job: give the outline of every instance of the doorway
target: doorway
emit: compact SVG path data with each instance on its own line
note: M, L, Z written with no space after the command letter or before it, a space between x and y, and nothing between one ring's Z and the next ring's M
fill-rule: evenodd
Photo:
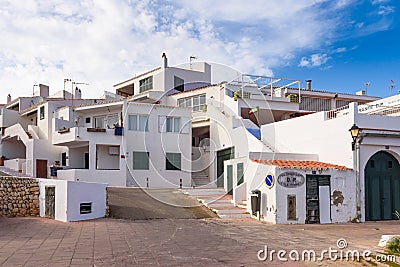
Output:
M53 219L55 218L55 187L53 186L46 186L45 189L45 217Z
M395 157L389 153L381 151L372 156L367 163L365 169L365 217L367 221L388 220L397 219L394 213L400 210L400 167L399 163Z
M306 175L306 223L330 223L331 221L330 193L330 175Z
M36 177L39 178L47 178L48 175L47 170L47 160L36 159Z
M217 187L224 187L224 161L226 160L233 159L234 157L234 147L230 148L228 148L223 150L217 151Z

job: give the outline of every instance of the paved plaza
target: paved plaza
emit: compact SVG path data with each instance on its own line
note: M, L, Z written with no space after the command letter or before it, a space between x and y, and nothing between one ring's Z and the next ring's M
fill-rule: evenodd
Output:
M275 258L273 262L260 262L257 258L257 252L266 245L271 249L299 249L313 249L319 252L330 247L336 248L336 241L340 238L345 238L348 243L348 249L378 249L377 244L381 235L399 233L400 229L400 222L392 221L375 223L331 225L271 225L248 219L223 220L219 219L173 219L151 220L128 220L107 218L82 222L64 223L42 218L0 218L0 266L7 266L278 266L282 265ZM306 262L289 262L288 266L308 266L317 264ZM337 263L323 262L323 265L338 266ZM374 266L367 263L359 263L358 266Z

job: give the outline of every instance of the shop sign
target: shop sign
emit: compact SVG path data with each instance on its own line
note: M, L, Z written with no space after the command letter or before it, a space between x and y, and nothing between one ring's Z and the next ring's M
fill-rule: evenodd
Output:
M285 173L281 173L278 177L278 182L281 186L289 188L294 188L299 187L303 185L305 181L305 177L301 174L296 172L283 172Z

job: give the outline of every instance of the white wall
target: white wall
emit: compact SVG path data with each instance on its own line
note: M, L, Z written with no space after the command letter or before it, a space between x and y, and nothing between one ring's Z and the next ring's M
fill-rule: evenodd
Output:
M191 127L189 123L189 133L160 132L159 119L159 115L181 117L182 125L191 118L191 113L189 109L181 108L173 108L162 106L157 106L142 104L129 104L126 109L125 115L124 144L123 148L121 152L126 155L125 160L133 178L138 185L142 187L147 187L147 178L149 181L149 187L179 187L181 178L183 187L191 187ZM148 132L132 131L128 129L128 119L129 114L149 114L148 127ZM133 170L133 161L132 152L150 152L149 170ZM165 170L165 153L181 153L181 171L171 170ZM127 177L127 183L131 183L129 177Z
M118 146L101 145L97 145L96 147L97 151L96 156L97 154L97 164L96 169L105 170L119 170L120 168L119 163L120 165L120 147ZM110 154L110 147L112 150L116 149L117 153L118 154Z

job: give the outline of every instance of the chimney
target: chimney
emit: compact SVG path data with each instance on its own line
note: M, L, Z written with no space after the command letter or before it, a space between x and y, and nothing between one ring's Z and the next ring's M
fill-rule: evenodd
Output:
M38 91L34 92L34 96L40 96L44 98L48 97L49 95L49 86L41 84L38 85L39 89Z
M7 96L7 104L9 104L10 103L12 99L11 100L11 96L9 93Z
M306 80L307 86L307 90L309 90L310 92L311 88L311 84L312 80Z
M168 66L168 61L165 53L163 53L162 56L161 69L166 69Z
M81 90L77 87L75 87L74 98L75 99L81 99L82 95Z

